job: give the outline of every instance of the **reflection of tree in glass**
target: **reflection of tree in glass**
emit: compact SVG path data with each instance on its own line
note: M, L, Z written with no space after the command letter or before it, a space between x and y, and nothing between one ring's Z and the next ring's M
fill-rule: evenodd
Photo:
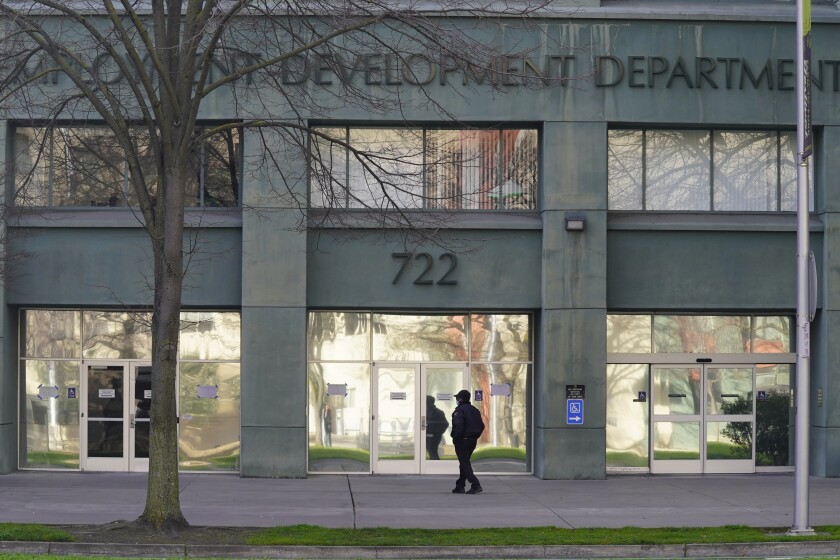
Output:
M707 131L671 130L647 130L646 135L646 180L647 188L646 197L648 210L710 210L710 156L711 134Z
M765 400L756 403L756 464L763 466L784 466L789 464L790 436L789 430L790 420L790 396L786 393L773 390L767 392ZM737 445L749 448L752 444L752 431L750 422L731 422L721 432ZM740 397L735 401L723 403L722 408L724 414L752 414L752 409L751 405L752 393L746 398Z
M461 315L451 316L400 316L374 315L374 331L385 334L385 348L380 349L389 359L398 360L412 359L434 361L467 361L466 351L465 316Z
M151 317L149 313L123 312L84 312L85 331L84 352L86 357L107 358L136 359L147 358L151 356Z

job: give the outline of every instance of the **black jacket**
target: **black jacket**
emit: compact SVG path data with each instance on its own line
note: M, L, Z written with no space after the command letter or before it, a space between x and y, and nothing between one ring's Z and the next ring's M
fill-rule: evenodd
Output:
M463 402L457 406L452 415L452 427L451 436L453 440L457 440L465 438L477 438L482 434L485 427L479 410L468 402Z

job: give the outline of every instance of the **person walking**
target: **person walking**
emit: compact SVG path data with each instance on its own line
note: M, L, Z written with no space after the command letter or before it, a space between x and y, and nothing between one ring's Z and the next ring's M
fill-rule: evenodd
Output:
M462 389L456 396L457 405L452 415L452 427L451 436L459 463L459 475L452 493L461 494L476 494L483 491L479 481L473 471L471 463L471 456L477 445L477 441L485 427L479 410L470 403L470 392ZM471 485L470 490L465 490L467 480Z
M430 460L440 460L439 451L440 444L447 428L449 427L449 423L443 410L435 406L435 397L432 395L426 395L427 402L426 415L428 419L427 424L426 449Z

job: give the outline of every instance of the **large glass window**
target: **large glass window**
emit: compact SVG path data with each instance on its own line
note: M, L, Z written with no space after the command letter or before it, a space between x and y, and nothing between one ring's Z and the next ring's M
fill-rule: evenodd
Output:
M129 168L123 155L123 149L112 130L102 126L61 126L49 128L18 128L15 132L15 203L19 206L120 207L137 205L137 198L128 178ZM195 181L189 184L185 202L187 206L217 207L239 205L242 154L241 131L235 128L215 134L196 144L195 159ZM131 142L140 162L141 171L152 194L157 192L157 170L148 130L139 126L130 131ZM202 134L205 130L200 128L196 134Z
M341 208L473 209L478 210L535 210L538 181L538 134L536 129L456 129L325 127L316 129L311 141L311 156L310 205L314 207Z
M311 311L308 317L308 416L309 470L313 472L366 472L370 470L371 377L374 364L385 362L401 362L406 364L455 362L469 365L471 389L483 391L484 399L477 403L487 428L479 443L473 459L475 470L487 472L528 472L530 465L528 454L530 385L533 352L530 314L409 315L329 311ZM451 399L452 390L438 391Z
M151 359L150 313L144 312L36 309L22 311L20 348L21 366L20 466L27 468L80 468L79 404L81 399L80 359L147 361ZM179 406L180 423L179 436L180 468L196 470L237 470L239 466L240 431L240 339L241 321L239 312L182 312L181 317L179 376L180 391Z
M796 136L794 131L694 130L660 130L612 129L608 136L608 193L610 210L762 212L796 211L796 177L795 154ZM811 207L813 211L813 172L810 177Z

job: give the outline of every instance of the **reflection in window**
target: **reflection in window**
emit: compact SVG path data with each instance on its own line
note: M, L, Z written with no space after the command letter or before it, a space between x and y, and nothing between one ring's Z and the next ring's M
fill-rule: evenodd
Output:
M82 313L84 334L83 349L83 357L90 359L151 359L151 317L150 313L136 312L85 311Z
M509 315L473 314L471 325L471 359L475 361L529 361L531 357L531 347L529 335L529 315Z
M78 395L80 366L78 361L25 360L21 365L23 394L20 413L21 467L30 468L61 468L78 469L80 457L79 409L80 395ZM58 387L56 398L39 398L39 387ZM74 393L76 398L70 398ZM68 393L68 389L75 390Z
M484 391L484 399L472 403L480 410L486 428L471 459L475 472L527 472L529 468L526 443L528 434L527 418L528 394L527 388L531 365L522 363L510 364L495 363L491 364L473 363L470 369L472 390L480 389ZM506 391L494 391L494 386L508 385L511 393L505 396Z
M752 422L737 421L739 422L706 422L706 459L713 460L725 460L752 459L752 438L753 426Z
M652 348L651 331L651 315L607 315L607 353L650 353Z
M700 422L655 422L653 437L653 458L658 461L677 460L695 460L700 459Z
M238 360L240 356L240 342L241 320L239 312L182 312L179 348L181 359L218 360Z
M507 209L532 210L536 208L536 191L538 183L538 135L536 129L506 129L484 130L471 129L371 128L346 128L330 127L317 129L311 140L310 150L311 158L310 204L314 207L341 208L410 208L500 210Z
M795 411L792 399L791 374L791 364L764 364L756 367L756 423L756 466L792 466L794 462Z
M368 472L370 468L370 366L366 363L310 363L308 370L308 450L310 471L345 472Z
M418 316L373 314L373 321L380 328L373 333L373 359L387 361L467 361L467 350L466 315L447 316L436 316L428 315Z
M52 128L19 128L15 130L15 203L20 206L122 207L138 205L134 188L130 185L128 164L123 156L124 150L113 131L103 126L63 126ZM231 129L213 135L197 144L193 156L195 163L195 181L188 183L185 204L189 206L237 206L239 202L241 167L241 133L239 129ZM148 129L137 126L129 131L132 150L138 157L141 172L152 196L157 192L158 174L155 155ZM205 129L199 128L195 134L202 134Z
M182 470L238 470L240 453L240 404L241 396L240 365L236 363L191 362L180 364L179 465ZM213 397L203 392L203 388L215 388Z
M310 360L337 360L341 361L354 360L370 360L370 313L336 312L309 312L307 335L308 342L307 346Z
M27 310L24 315L24 334L22 342L22 356L36 358L77 358L81 356L80 346L81 340L80 315L79 311L47 310Z
M607 364L606 455L607 467L648 467L648 428L649 424L647 400L641 402L638 398L639 392L648 392L649 376L647 364Z
M653 330L654 352L659 353L743 353L749 351L750 342L750 318L742 316L675 316L655 315L653 319Z
M796 211L795 131L650 130L614 129L608 132L608 202L610 210L695 211ZM810 204L813 212L813 164L810 168Z

